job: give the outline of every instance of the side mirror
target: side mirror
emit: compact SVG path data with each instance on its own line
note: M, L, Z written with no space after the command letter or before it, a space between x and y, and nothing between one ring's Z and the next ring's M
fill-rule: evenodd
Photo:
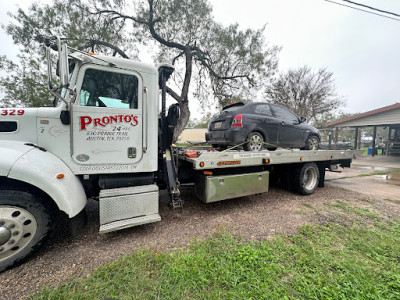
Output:
M47 63L48 81L48 87L51 91L53 87L52 84L52 69L51 58L51 54L50 47L46 47L46 55Z
M300 123L303 123L307 121L308 120L304 117L301 117L300 119Z
M48 67L48 72L49 84L50 90L52 87L52 67L51 54L50 56L51 49L58 51L58 62L56 70L58 74L57 74L60 78L62 88L63 87L67 87L69 83L69 72L68 51L66 43L61 43L61 39L57 36L52 36L45 40L46 51L46 55Z

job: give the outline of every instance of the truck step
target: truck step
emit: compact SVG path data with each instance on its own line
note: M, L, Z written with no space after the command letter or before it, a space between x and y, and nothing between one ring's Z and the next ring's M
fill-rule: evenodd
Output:
M154 215L150 215L138 217L126 220L117 221L103 225L100 226L99 232L102 233L106 233L123 229L131 227L145 224L150 223L157 222L161 220L161 218L159 214L152 214Z
M101 233L107 232L153 222L160 221L160 217L158 209L158 198L159 194L158 187L154 184L150 185L101 190L99 199L100 229Z

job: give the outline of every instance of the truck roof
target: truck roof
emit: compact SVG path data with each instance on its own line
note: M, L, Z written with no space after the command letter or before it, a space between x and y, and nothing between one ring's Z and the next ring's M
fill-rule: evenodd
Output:
M146 63L140 62L130 59L108 56L98 55L86 53L78 52L73 53L68 55L71 57L85 63L91 63L101 65L112 65L118 68L122 69L133 70L137 71L141 73L148 73L158 75L158 72L155 66Z

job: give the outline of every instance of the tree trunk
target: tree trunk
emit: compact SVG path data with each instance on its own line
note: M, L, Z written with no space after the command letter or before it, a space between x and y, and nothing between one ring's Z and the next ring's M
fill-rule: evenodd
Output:
M189 120L190 116L189 103L188 101L184 101L179 103L180 111L180 117L174 131L173 139L173 143L175 143L177 140L179 136L184 129L186 125Z

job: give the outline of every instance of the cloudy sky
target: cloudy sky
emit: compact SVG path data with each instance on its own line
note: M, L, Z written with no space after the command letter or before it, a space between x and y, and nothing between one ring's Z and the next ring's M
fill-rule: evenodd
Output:
M353 113L366 111L400 102L400 18L396 21L334 4L324 0L211 0L214 10L215 19L224 24L239 23L242 29L249 28L259 29L266 24L265 37L269 44L282 46L282 50L279 55L279 66L281 70L307 65L316 70L324 66L334 74L338 94L345 97L347 105L342 110ZM400 14L400 0L352 0L360 3L384 10ZM8 23L7 11L16 11L18 6L25 8L29 6L30 0L9 0L0 2L0 24ZM12 44L12 40L1 30L0 37L1 44L0 55L12 55L16 51ZM343 0L333 0L339 3L347 5Z

